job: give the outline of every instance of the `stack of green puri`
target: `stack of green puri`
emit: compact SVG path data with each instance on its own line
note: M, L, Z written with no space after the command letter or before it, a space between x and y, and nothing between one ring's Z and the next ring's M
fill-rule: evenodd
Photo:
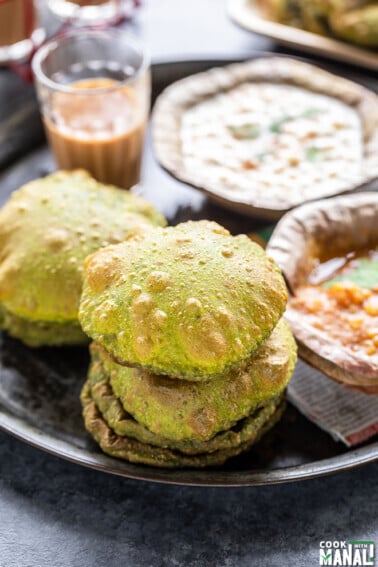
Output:
M131 230L146 225L165 225L165 219L145 200L124 190L98 183L83 170L69 172L61 171L29 183L13 193L8 201L0 211L0 327L30 346L76 344L89 341L79 325L78 310L82 284L82 263L87 256L103 246L123 241Z
M128 461L162 467L201 467L218 465L248 449L279 420L284 408L284 393L296 362L296 346L288 326L282 319L287 299L286 287L280 271L263 249L244 235L234 237L218 224L207 221L190 222L173 227L155 228L129 235L125 242L104 248L87 258L84 265L84 281L79 313L79 319L84 331L93 339L89 372L81 394L85 426L105 453Z

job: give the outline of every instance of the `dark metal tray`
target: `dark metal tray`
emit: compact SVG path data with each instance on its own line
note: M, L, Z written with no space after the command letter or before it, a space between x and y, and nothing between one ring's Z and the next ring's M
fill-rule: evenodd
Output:
M88 354L86 348L39 349L34 351L0 332L0 428L34 446L76 463L110 473L132 478L178 484L218 486L243 486L286 482L329 474L350 469L378 459L378 442L370 442L350 451L307 420L289 404L282 420L258 445L245 455L232 459L222 468L176 471L131 464L104 456L83 428L78 394L85 378L88 362ZM6 71L0 71L0 206L11 192L27 181L53 171L55 167L51 154L45 145L33 90L22 85L18 79ZM142 194L160 208L171 224L190 219L210 218L224 224L234 233L255 231L263 227L264 223L226 211L208 201L204 195L174 180L156 165L148 138L146 149ZM191 61L157 64L153 68L154 98L169 83L180 77L231 61L212 60L208 61ZM365 77L365 84L372 86L371 79Z

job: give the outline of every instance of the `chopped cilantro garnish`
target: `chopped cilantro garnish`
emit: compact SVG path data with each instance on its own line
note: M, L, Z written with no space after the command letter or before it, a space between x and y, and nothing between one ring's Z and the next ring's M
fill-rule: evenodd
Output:
M322 286L327 288L340 281L346 281L351 282L363 288L372 289L378 287L378 260L373 260L366 258L362 258L354 270L344 274L342 274L322 284Z
M325 112L321 109L315 108L309 108L297 115L285 115L272 122L269 128L271 132L276 133L280 133L282 124L295 119L304 117L309 118L317 116L320 113Z
M323 112L324 112L324 110L317 108L307 108L301 115L301 117L304 117L309 118L314 117Z
M267 151L263 151L259 153L255 156L258 161L262 161L264 158L270 154L271 153Z
M289 121L294 119L294 117L289 115L285 115L271 123L270 128L269 128L271 132L276 133L280 133L281 127L285 122Z
M318 148L312 146L306 149L306 157L307 161L314 162L318 162L323 160L324 159L324 155L323 151Z

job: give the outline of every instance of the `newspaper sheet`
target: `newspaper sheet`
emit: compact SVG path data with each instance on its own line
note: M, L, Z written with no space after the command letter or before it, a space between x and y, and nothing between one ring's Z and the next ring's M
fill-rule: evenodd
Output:
M337 440L340 440L349 447L357 445L378 433L378 396L355 392L328 378L323 374L299 360L288 388L288 399L298 410Z

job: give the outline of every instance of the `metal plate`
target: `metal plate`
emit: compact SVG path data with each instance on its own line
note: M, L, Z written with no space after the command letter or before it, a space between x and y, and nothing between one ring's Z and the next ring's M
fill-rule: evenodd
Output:
M279 483L320 476L353 468L378 459L378 442L367 443L355 450L348 450L310 422L289 405L282 420L256 447L246 454L231 460L221 468L176 471L131 464L104 456L83 428L79 398L80 389L84 381L88 363L88 354L85 348L40 349L33 350L0 332L0 428L28 443L52 454L84 466L131 478L177 484L219 486L243 486ZM38 122L38 114L32 91L25 90L19 106L15 105L13 96L9 96L12 85L17 93L20 86L10 73L2 72L0 76L0 110L0 138L4 140L0 153L0 167L9 166L0 174L0 205L6 200L10 193L25 182L54 170L55 166L50 152L43 144L42 132ZM210 218L222 223L233 232L251 232L263 227L262 223L224 210L209 202L204 195L175 181L156 165L148 139L144 168L144 178L140 193L158 206L172 224L191 218ZM182 77L229 61L214 60L178 62L155 65L153 69L154 97L169 83ZM7 100L12 107L2 106L3 83L8 85ZM35 126L27 138L22 134L31 121ZM28 110L26 114L22 109L26 102ZM14 127L9 131L10 122Z
M250 31L273 39L285 46L302 50L311 54L325 56L332 59L361 66L373 70L378 70L378 60L376 52L367 50L330 37L323 36L304 30L279 23L265 18L256 0L228 0L228 12L231 18L240 26Z

